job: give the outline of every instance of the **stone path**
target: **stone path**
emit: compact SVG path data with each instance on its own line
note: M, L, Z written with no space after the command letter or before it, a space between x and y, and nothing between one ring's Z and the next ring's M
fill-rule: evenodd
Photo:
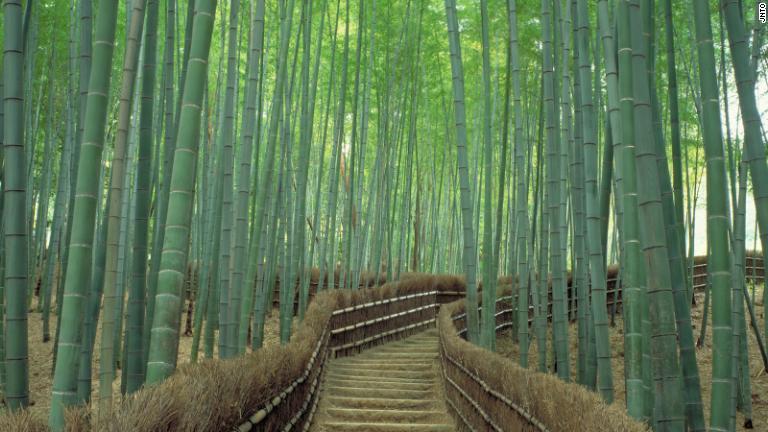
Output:
M367 432L448 431L455 431L453 420L446 410L440 378L437 330L432 329L398 341L368 350L355 356L335 359L328 364L318 408L311 430L318 432L344 431Z

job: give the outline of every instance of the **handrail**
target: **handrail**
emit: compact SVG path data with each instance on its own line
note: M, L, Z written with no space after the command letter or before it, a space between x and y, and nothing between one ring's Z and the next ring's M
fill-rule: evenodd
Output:
M500 393L491 388L488 384L448 354L443 348L441 342L440 349L441 356L445 358L461 370L467 376L482 387L487 393L493 396L507 406L514 410L530 424L542 432L549 432L545 425L524 409ZM481 409L477 403L473 400L462 390L460 390L463 396L471 402L477 409L482 411L482 415L490 425L495 426L488 416ZM445 370L443 370L444 377L455 386L455 383L446 375Z
M242 432L248 432L253 427L257 426L271 414L275 408L285 401L287 396L293 392L297 386L304 383L311 373L316 360L322 347L328 343L328 325L327 325L318 341L303 374L273 398L269 399L263 408L257 410L242 423L233 431ZM310 391L303 407L291 420L289 424L294 425L305 411L308 400L314 396L317 384L320 374L315 378L310 386ZM324 352L321 364L321 370L327 358L327 352ZM311 419L306 423L311 423Z

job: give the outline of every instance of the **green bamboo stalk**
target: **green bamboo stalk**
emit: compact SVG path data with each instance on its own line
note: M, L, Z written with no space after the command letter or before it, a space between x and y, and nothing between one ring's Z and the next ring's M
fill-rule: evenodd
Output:
M114 152L111 166L110 201L107 230L106 267L105 271L103 317L100 349L99 388L99 418L106 418L110 416L112 401L112 383L115 377L115 349L114 344L115 320L123 317L115 317L117 296L116 287L118 283L118 258L120 246L120 235L124 197L129 192L123 189L126 174L125 163L129 134L131 127L131 113L133 105L134 87L144 24L145 0L133 0L123 66L123 78L119 99L118 125Z
M65 137L63 141L59 166L59 172L53 219L48 248L49 253L42 281L42 292L43 312L42 316L43 324L43 342L48 342L50 338L50 316L52 291L55 275L56 262L61 262L62 254L61 246L63 234L64 213L67 209L67 202L69 182L69 168L71 163L74 134L72 123L72 102L68 96L65 103L66 107L66 126ZM57 280L57 285L62 284Z
M181 310L181 289L186 269L192 202L194 187L195 160L200 131L200 116L207 65L217 0L199 0L197 4L192 31L192 39L187 74L182 95L182 106L175 149L165 231L151 334L146 380L149 385L166 379L175 369L177 353L179 323Z
M52 179L52 171L51 167L54 161L53 142L54 92L54 80L49 78L48 83L48 107L46 118L44 153L46 155L51 155L51 157L44 157L42 168L42 178L40 181L40 190L38 198L35 221L34 242L34 252L37 258L37 262L34 268L39 272L40 276L35 278L32 284L40 283L40 292L38 292L39 301L38 302L37 311L41 313L43 304L42 297L45 293L42 290L42 282L43 268L46 262L51 259L51 251L45 249L45 235L48 228L48 212L50 197L50 191ZM54 65L55 49L52 47L50 52L48 68L53 71Z
M92 58L92 0L79 0L78 20L79 24L79 98L76 99L77 120L77 130L74 144L70 182L68 211L64 242L65 247L62 256L60 281L66 281L70 248L69 248L72 232L76 192L77 174L79 170L81 147L85 124L85 116ZM62 311L63 293L65 283L58 283L56 304L58 310ZM55 341L54 345L58 346L61 328L62 314L58 312ZM71 35L70 50L74 53L74 36ZM57 360L58 351L54 349L54 366ZM71 28L75 30L74 24Z
M537 291L534 297L534 322L537 344L538 368L540 372L547 372L547 343L546 330L547 324L549 287L548 276L549 221L549 212L545 202L547 194L542 184L542 177L544 169L543 139L544 119L544 104L543 99L544 81L542 76L540 88L538 123L538 131L536 157L536 177L534 191L533 223L531 244L536 245L537 222L540 214L538 253L538 272Z
M100 314L104 280L106 256L106 230L108 219L110 202L109 197L110 190L107 190L106 204L104 202L104 178L108 175L103 169L98 181L97 203L96 218L99 222L98 226L94 227L95 234L94 249L89 289L85 296L86 310L82 325L82 340L78 367L77 390L78 403L86 404L91 402L93 356L96 333Z
M597 356L598 389L602 397L609 403L613 400L613 388L610 361L610 346L608 338L608 329L605 286L606 288L604 260L602 253L599 202L597 187L597 163L596 120L592 96L591 62L589 56L589 22L586 1L581 0L577 1L576 29L576 42L578 46L578 57L584 140L584 162L587 222L586 226L592 296L591 311L595 326L594 330Z
M212 238L216 228L213 218L213 208L215 204L215 196L211 198L211 191L216 189L218 179L215 174L215 160L216 153L209 146L210 139L208 132L209 118L208 91L203 93L203 120L202 125L204 132L201 138L201 148L204 152L203 157L203 167L201 173L206 181L200 178L201 219L202 226L200 236L203 242L201 255L199 283L199 291L196 297L197 303L194 313L194 327L192 333L192 346L190 354L190 362L195 363L197 360L203 328L203 321L205 321L205 358L213 358L213 346L214 330L211 304L213 287L211 283L211 267L206 263L211 263L218 255L212 255L215 242ZM213 205L202 205L213 201Z
M213 323L211 317L211 311L216 308L211 307L213 292L211 281L211 275L213 270L209 264L213 261L212 252L214 246L210 243L218 243L211 240L215 232L220 232L213 218L216 196L208 198L211 190L219 191L216 187L219 181L215 174L215 164L213 160L215 156L208 147L208 134L203 132L201 149L205 152L203 156L203 168L200 174L206 176L200 182L201 186L199 191L201 204L213 200L214 205L201 206L201 219L203 227L201 236L203 240L198 291L196 295L197 302L194 311L193 322L193 337L190 358L190 363L196 363L199 355L200 339L203 333L203 321L206 322L205 332L206 339L205 348L205 356L211 359L213 355ZM203 112L203 123L204 131L208 124L208 96L204 93ZM212 228L204 228L212 224Z
M20 1L6 0L3 6L4 28L3 83L3 160L5 164L3 175L3 233L5 250L15 252L4 256L4 287L5 325L3 329L6 333L4 360L6 376L4 392L6 403L11 410L19 410L29 405L29 379L27 307L28 267L26 196L27 189L25 152L24 125L21 119L24 109L23 83L21 77L23 71L24 51L22 33L22 7Z
M358 151L359 159L357 164L364 169L366 158L370 116L370 94L371 86L370 82L373 68L376 50L375 38L376 30L376 4L374 0L371 5L369 32L367 63L363 80L363 111L361 117L360 150ZM365 221L365 226L361 221L362 233L360 229L355 231L354 243L357 254L353 255L355 272L352 280L359 281L363 269L365 256L368 251L367 244L368 233L370 228L372 204L377 200L372 197L368 202L367 210L358 218ZM363 189L364 175L361 174L356 196L356 206L362 213L363 205ZM375 171L380 167L375 163L371 177L370 191L374 190Z
M345 210L344 235L343 243L344 247L343 255L344 263L344 288L351 288L358 289L360 280L353 281L353 272L354 264L351 257L357 254L353 251L355 245L353 241L359 234L360 229L357 223L356 205L356 178L357 172L362 171L365 167L356 167L359 157L359 148L361 144L358 139L358 124L360 93L361 69L364 65L362 59L363 49L364 21L365 11L364 2L360 1L358 5L358 26L361 30L357 32L356 54L355 65L356 63L354 86L352 100L352 121L349 164L349 174L347 178L347 205ZM295 268L298 264L292 261L291 268Z
M157 214L153 228L151 257L147 287L144 333L142 337L145 362L148 360L152 326L154 317L155 302L159 279L159 271L162 259L162 247L165 241L166 225L169 203L169 197L172 180L172 167L174 160L176 144L178 138L183 99L183 95L192 47L194 17L196 13L196 2L188 1L184 47L179 82L182 94L178 97L174 120L172 126L168 122L172 113L166 113L166 135L165 140L161 186L156 199ZM166 94L172 94L173 80L166 80ZM173 98L169 98L167 104L169 110L171 109ZM166 64L173 61L166 58Z
M529 222L527 196L528 186L525 176L521 174L525 168L524 157L529 148L529 144L523 132L522 93L520 79L520 54L517 23L518 21L516 0L508 0L508 11L510 55L510 64L512 81L514 113L514 144L515 170L517 177L516 203L515 204L518 229L517 234L517 242L520 272L519 277L518 328L518 344L520 348L520 364L523 368L528 366L529 327L528 323L529 315L529 299L531 291L531 278L529 274L529 262L533 264L528 258L528 242Z
M613 177L613 156L614 146L612 140L610 121L606 120L605 123L606 127L605 140L601 161L600 182L599 191L600 209L602 253L608 263L608 231L610 215L611 192L612 184L615 180ZM611 326L613 326L613 317L611 320ZM600 53L596 48L595 53ZM596 72L595 77L599 76Z
M280 33L278 53L278 66L272 102L270 110L271 114L267 132L266 152L264 161L255 205L254 234L250 247L249 257L258 263L262 263L266 253L267 242L262 240L266 227L264 222L269 211L268 199L272 188L272 178L274 171L274 163L280 120L282 116L285 100L288 52L290 33L295 0L288 0L288 4L281 5L280 18ZM264 289L270 292L257 293L257 299L254 306L255 320L263 320L263 313L256 313L256 309L262 308L260 312L266 311L266 306L271 307L271 299L270 295L273 285L269 284L262 288L258 287L258 281L256 290ZM256 278L258 266L251 264L246 281L252 281ZM252 344L254 349L258 348L257 339L261 337L255 324L252 334ZM247 330L247 320L241 319L240 336ZM270 302L259 303L258 294L264 294L263 300L269 300ZM259 271L258 276L263 280L263 272ZM271 234L275 231L273 227Z
M495 347L496 325L495 311L496 287L494 236L492 209L492 193L493 183L492 168L493 164L492 123L490 75L490 50L487 0L480 0L481 16L483 96L484 105L483 116L483 158L485 174L484 195L484 209L483 262L484 278L483 301L480 346L493 351Z
M675 228L678 233L679 243L683 248L682 252L684 255L685 235L683 182L681 155L682 151L681 144L680 117L675 53L674 36L674 26L672 16L672 0L664 0L665 34L668 92L668 102L672 156L673 190L675 206ZM689 296L692 296L692 280L685 278Z
M617 4L618 54L618 70L612 63L614 48L603 38L606 62L606 72L615 78L618 71L618 84L615 79L610 79L608 96L612 130L614 134L614 142L621 146L615 153L617 169L615 173L623 178L623 208L624 212L622 226L624 246L624 263L622 269L624 320L625 379L628 414L634 418L647 421L643 383L642 368L644 344L641 327L641 321L644 313L641 302L642 291L645 285L639 237L639 227L637 207L637 178L635 161L634 104L632 66L632 50L630 35L628 3L623 1ZM607 4L603 1L600 5L600 14L601 26L607 26L608 14ZM615 106L619 105L621 118L616 115Z
M719 116L719 97L715 72L714 52L709 7L701 2L693 2L694 19L698 52L698 67L702 98L702 131L707 162L707 222L708 244L712 245L708 258L707 269L712 282L713 310L713 371L710 430L721 431L728 430L730 421L731 369L732 330L731 325L731 295L729 287L731 281L731 263L730 246L728 238L728 211L722 138L722 127Z
M264 0L259 0L256 4L254 12L252 9L251 30L249 41L248 79L245 89L245 101L240 148L240 170L238 180L238 196L236 214L234 261L232 280L232 289L241 291L241 300L238 320L236 346L236 354L241 354L245 352L248 324L252 307L253 291L254 287L253 280L244 280L248 265L248 257L246 247L248 236L248 210L251 182L251 165L255 127L256 107L259 88L260 68L263 50L264 38L264 23L265 7Z
M5 249L5 243L3 240L0 244L0 394L5 395L6 391L7 374L6 373L6 351L5 347L6 343L5 330L5 263L4 255ZM2 211L4 207L4 201L3 194L0 194L0 211ZM0 230L4 230L4 223L2 219L0 219Z
M565 309L565 282L562 277L562 273L565 260L561 248L562 234L560 230L560 172L559 141L558 132L555 124L556 110L554 96L554 71L552 42L553 24L551 5L549 1L541 0L543 58L542 65L544 115L545 113L546 149L547 161L546 165L547 205L549 212L550 258L552 270L552 304L555 362L555 368L559 377L566 381L570 379L567 339L567 313ZM541 276L548 286L546 273Z
M642 227L664 226L664 213L661 201L661 182L654 137L647 138L647 131L653 127L652 100L648 80L649 58L653 51L650 46L645 32L650 32L649 22L643 22L650 11L648 2L641 4L634 0L629 3L629 17L632 34L632 70L634 101L636 160L638 179L638 205L639 219L642 223L640 231L640 239L646 263L647 295L649 309L651 377L654 383L652 420L656 430L683 430L685 423L681 376L675 331L675 316L669 247L663 231L646 229ZM673 214L670 207L669 215Z
M77 173L79 164L79 156L84 128L86 104L92 58L92 39L93 35L92 26L92 0L76 0L72 0L72 15L74 15L74 10L77 9L77 17L72 17L73 24L70 28L74 31L70 34L70 50L72 56L75 50L75 40L74 33L75 29L79 30L79 44L77 49L79 53L78 76L78 87L79 97L75 99L75 105L77 126L72 164L72 172ZM76 175L72 175L71 182L67 221L71 221L74 210ZM64 251L62 262L62 279L65 279L68 256L68 246ZM71 223L67 223L66 240L65 244L68 245L71 234ZM58 341L58 324L56 341ZM78 7L75 7L75 1L77 1ZM73 25L76 21L80 25Z
M64 287L60 336L57 346L57 361L55 366L49 425L53 430L62 430L64 425L64 408L76 403L76 383L78 359L82 337L81 326L84 293L88 290L91 267L93 236L96 208L96 185L92 180L99 177L107 111L106 106L110 79L117 11L117 4L108 2L101 7L97 18L92 68L88 90L84 129L79 158L72 225L72 235L69 245L69 262Z
M219 342L219 358L229 358L234 356L236 350L232 336L235 327L234 318L234 310L239 310L239 305L235 304L235 290L230 290L230 284L232 257L233 207L234 122L235 118L235 88L237 60L237 35L239 8L240 0L231 0L229 10L226 85L224 100L223 121L221 130L223 147L222 159L223 167L223 189L221 233L219 240L221 244L220 248L219 275L220 293L219 321L220 325Z
M48 258L41 283L43 332L43 342L50 341L50 320L51 300L55 268L57 263L63 263L66 248L61 246L65 242L66 227L63 213L68 211L69 186L71 181L70 167L72 166L72 151L75 131L71 93L73 79L74 61L74 39L72 35L75 31L70 29L68 72L67 86L65 102L65 116L66 120L65 135L63 140L54 212L48 249L50 254ZM72 6L69 18L70 24L74 19L74 11ZM58 276L56 286L62 286Z
M747 164L745 155L742 155L742 160L739 166L739 193L733 231L734 262L732 299L733 303L732 317L733 323L733 347L732 374L734 381L731 407L732 423L731 427L735 430L735 423L737 406L744 415L744 428L752 429L752 398L746 328L744 309L744 292L746 288L745 258L746 205L747 183Z
M265 262L259 272L259 278L257 281L257 289L254 307L254 322L252 334L252 349L255 350L262 347L264 335L265 317L271 310L271 300L268 295L268 291L271 291L275 284L275 270L277 258L276 254L271 254L265 258ZM280 182L278 180L274 185L270 185L270 188L267 205L267 222L265 226L269 225L269 231L263 232L259 249L275 251L277 247L278 216L278 201L277 190Z
M201 144L201 151L202 167L198 181L200 185L198 203L201 245L198 285L198 290L195 296L196 302L193 314L193 324L192 345L190 355L190 363L196 363L198 356L203 327L203 323L210 308L209 301L211 296L210 269L212 243L210 239L213 230L209 228L214 222L212 221L213 205L204 205L211 201L210 194L216 181L213 170L214 166L213 160L215 156L209 147L208 131L209 115L208 96L206 91L203 97L203 112ZM212 342L210 351L212 356Z
M207 283L209 284L209 291L207 299L206 323L205 352L206 358L212 358L213 356L215 334L214 333L217 326L219 298L219 280L218 273L220 270L219 262L220 256L220 243L217 239L221 231L221 211L223 194L222 192L223 180L221 164L220 140L216 139L213 150L216 154L216 160L211 172L215 173L213 177L213 205L211 210L212 228L209 232L209 242L213 244L210 254L210 271Z
M570 70L568 66L570 59L571 44L570 39L572 31L571 6L567 5L561 12L560 24L562 37L561 42L561 87L560 106L561 104L560 139L561 145L571 146L571 181L570 196L573 221L573 225L572 284L572 290L576 292L579 300L579 304L583 306L588 302L587 292L584 283L586 274L584 264L584 229L583 158L580 147L576 148L575 141L571 128L572 120L570 95L571 89ZM578 348L577 381L585 384L587 337L586 317L587 307L578 307ZM563 169L567 166L568 160L560 162ZM565 193L562 197L568 199Z
M27 299L27 308L31 307L31 302L37 281L35 276L37 267L36 245L33 228L33 223L35 219L34 211L36 182L35 181L35 157L37 150L39 123L44 91L41 85L39 90L36 103L33 102L35 90L33 85L35 80L36 60L37 56L33 54L37 51L38 45L39 19L34 7L34 2L26 2L25 7L22 35L23 40L22 53L32 53L32 55L23 55L23 99L32 103L23 104L22 108L24 125L23 129L27 137L24 148L26 159L25 165L27 178L26 182L25 199L26 208L25 218L29 221L26 226L29 239L25 244L27 248L27 262L29 279L27 285L28 292Z
M280 344L285 345L290 341L291 327L294 303L294 281L290 276L290 252L291 236L290 229L292 225L291 218L291 180L290 155L291 151L290 139L286 136L288 127L286 125L281 142L281 164L277 199L278 209L276 215L279 219L279 227L277 240L278 244L278 262L280 287L279 296L279 328ZM286 96L289 103L285 103L284 120L284 125L289 124L290 106L290 96Z
M572 201L574 209L577 205L580 209L579 233L574 232L574 239L579 234L581 247L576 253L581 254L582 269L576 269L582 282L577 288L583 287L578 295L582 297L581 302L585 307L582 312L582 331L584 343L584 366L582 382L591 390L595 390L597 381L597 355L595 343L595 335L591 308L588 253L586 235L586 195L584 191L585 180L584 165L584 126L581 89L581 78L579 72L579 61L573 61L571 74L573 85L573 136L572 151L576 168L573 174L580 178L579 184L573 184L572 189L579 189L580 198L578 203ZM572 50L574 59L579 59L579 44L574 42ZM575 2L571 1L570 8L571 17L577 15ZM572 32L575 41L578 35L578 26L573 26ZM574 231L576 228L576 223L574 223Z
M584 384L591 389L595 389L597 377L597 364L595 340L595 333L592 323L593 319L591 309L588 251L587 234L587 222L585 184L584 123L582 104L581 78L578 72L579 62L574 62L573 71L574 129L571 147L573 156L572 188L573 192L571 201L574 212L574 217L575 279L579 306L578 311L579 333L579 354L580 382ZM612 75L609 71L610 65L606 64L607 79L610 90L615 75L615 69ZM580 47L577 42L574 47L574 58L578 58ZM573 31L574 37L578 36L578 27L574 27ZM603 35L603 43L612 41ZM615 180L619 183L621 176L617 174ZM571 9L576 9L572 2ZM565 57L563 62L567 64ZM601 220L603 215L601 208Z
M125 366L127 375L126 392L131 393L140 388L144 381L145 371L143 344L145 302L148 240L151 190L150 178L152 143L156 50L157 40L156 35L158 7L157 0L149 0L147 7L147 26L145 38L142 78L138 160L137 164L134 221L134 233L132 267L132 283L129 295L128 322L126 334L126 348L127 362ZM171 27L166 22L166 28Z
M290 246L293 242L294 234L292 230L293 224L292 218L293 214L292 182L294 171L292 160L292 126L297 123L292 122L291 110L298 58L298 50L299 44L297 43L294 50L290 84L285 96L283 125L280 141L284 159L283 164L283 196L281 200L281 216L283 233L280 237L281 252L280 295L280 338L281 344L287 344L290 339L295 297L295 280L291 257L293 250ZM301 38L303 27L300 23L297 37ZM306 17L302 16L302 20Z
M126 158L125 173L122 186L123 193L119 226L118 251L116 274L114 316L116 320L111 337L112 337L114 350L112 366L113 376L116 375L116 369L121 369L120 386L121 394L125 394L127 385L126 352L123 348L123 341L122 337L124 324L126 286L129 281L127 269L131 266L128 249L131 230L129 223L129 216L134 213L135 194L133 190L133 173L135 169L136 149L138 140L138 125L134 123L130 126ZM141 97L140 89L137 85L134 90L132 113L133 118L139 118L140 97ZM103 370L105 366L102 362L99 367ZM142 80L141 75L137 79ZM139 65L140 70L143 65Z
M561 116L559 112L561 105L561 92L556 91L558 80L562 75L562 70L565 66L561 65L558 57L553 47L553 62L554 66L553 85L553 96L555 109L554 124L557 141L553 156L558 159L560 169L557 172L555 180L558 191L558 198L557 205L560 241L560 259L562 263L557 279L553 276L553 284L558 279L562 294L560 302L561 315L567 326L570 318L569 309L567 281L568 251L568 234L569 234L567 181L568 149L567 141L562 140L560 136L561 130ZM564 37L561 33L563 22L562 5L555 1L553 11L553 46L562 47ZM570 380L570 360L567 360L569 367L568 375ZM569 338L566 330L566 340Z
M302 107L302 126L299 140L302 146L298 190L300 199L295 222L297 226L299 237L296 243L298 248L305 246L306 227L305 223L306 213L306 200L307 180L311 147L310 138L311 140L315 106L315 100L318 88L319 70L323 39L322 34L325 24L325 12L328 2L324 0L320 8L321 14L321 19L318 31L317 44L313 69L312 84L309 83L310 39L312 2L305 2L308 9L304 39L305 48L304 59L305 66L302 90L302 100L306 101ZM303 319L309 300L309 284L311 276L308 272L313 260L315 244L314 240L317 236L313 233L309 246L310 250L308 256L301 254L298 269L301 271L298 318ZM323 154L325 146L321 146L320 168L318 172L322 175ZM316 198L315 217L317 218L319 209L318 205L320 200ZM314 231L318 229L316 220L312 226ZM316 192L315 197L319 198L320 194ZM301 251L296 250L297 255ZM318 188L320 183L318 178Z
M342 157L341 146L344 135L344 121L346 108L349 55L349 30L350 26L349 22L350 16L349 0L346 0L344 43L339 98L336 108L336 117L334 121L333 138L333 147L331 159L331 166L329 182L327 220L328 218L328 231L324 243L321 261L321 271L320 280L324 280L323 273L327 275L328 288L332 289L340 285L340 281L336 279L336 254L338 249L337 244L337 218L340 176ZM326 256L330 264L330 270L326 261Z
M326 147L325 145L320 145L319 165L317 171L317 175L316 188L314 196L316 197L313 215L313 220L311 225L313 228L313 241L311 241L308 263L312 263L314 258L315 250L319 246L321 207L321 202L320 198ZM325 101L325 108L321 143L326 142L328 127L330 116L330 110L331 104L328 102L333 99L333 92L336 73L331 73L329 79L328 89ZM340 9L337 7L334 29L332 33L330 64L330 70L333 71L335 67L336 39L337 32L340 13ZM299 301L300 303L300 317L303 309L308 302L309 279L307 279L302 287ZM323 282L322 273L317 281L317 290L321 289ZM321 261L320 268L322 272L323 266ZM314 104L310 107L314 111ZM319 59L320 50L317 55ZM318 39L322 42L322 37ZM315 68L319 65L316 63ZM317 76L317 68L315 72Z
M326 265L327 241L328 233L327 231L320 245L319 268L319 276L317 284L317 291L322 290L328 277ZM332 72L330 76L326 102L325 118L323 127L322 142L326 142L328 126L330 119L330 112L332 96L336 74ZM341 0L337 1L335 24L332 32L331 53L331 71L335 70L336 41L340 16ZM321 152L320 165L318 169L317 196L319 197L322 181L324 158L326 145L321 145ZM313 225L320 233L320 199L317 198ZM332 154L330 160L331 165L329 172L329 176L332 174L336 166L336 153L332 150ZM329 177L329 189L332 183ZM335 145L331 147L335 150Z
M476 266L476 250L475 231L472 225L471 213L474 206L470 190L467 156L466 118L464 100L464 77L461 53L458 22L455 0L445 0L448 35L451 57L451 64L454 100L454 113L455 119L461 206L463 230L463 261L467 284L466 293L467 329L467 337L473 343L478 342L478 330Z
M682 232L676 218L676 208L674 200L674 191L670 178L665 148L659 103L656 92L654 59L655 43L655 25L653 21L653 2L645 6L644 17L646 23L645 28L652 29L648 33L648 77L657 163L661 190L662 205L666 228L666 237L669 253L670 272L674 303L684 387L686 419L691 430L701 431L705 430L699 374L694 345L689 303L685 279L684 262L680 241Z

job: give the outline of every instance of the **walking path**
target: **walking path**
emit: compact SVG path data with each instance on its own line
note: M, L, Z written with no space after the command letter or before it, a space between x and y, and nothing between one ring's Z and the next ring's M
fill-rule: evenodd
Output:
M343 431L369 432L455 431L453 420L445 408L438 356L438 337L436 329L431 329L402 340L371 349L355 356L335 359L328 364L318 408L311 430L319 432Z

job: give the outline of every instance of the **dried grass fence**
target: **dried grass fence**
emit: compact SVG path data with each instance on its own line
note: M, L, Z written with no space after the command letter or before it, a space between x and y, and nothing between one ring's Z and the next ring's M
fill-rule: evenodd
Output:
M447 404L460 431L571 431L584 430L600 432L616 431L637 432L648 430L645 426L631 419L623 408L616 405L606 405L598 395L577 384L563 382L555 376L522 368L512 360L471 344L462 338L456 324L463 320L464 302L457 301L442 307L437 318L442 366Z

